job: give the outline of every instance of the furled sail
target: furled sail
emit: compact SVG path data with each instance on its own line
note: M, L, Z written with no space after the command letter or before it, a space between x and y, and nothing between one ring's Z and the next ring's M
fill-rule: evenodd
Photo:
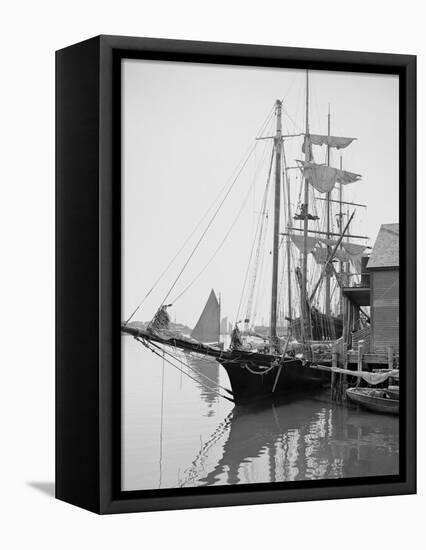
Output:
M319 241L323 244L327 246L334 247L338 242L339 241L334 239L320 238Z
M191 337L202 343L214 343L219 342L220 306L214 290L212 290L207 301L199 319L191 334Z
M349 261L349 259L350 259L345 251L341 249L338 249L335 253L335 257L337 260L345 262L345 261Z
M358 262L365 251L366 247L367 246L354 243L342 242L338 250L335 251L334 257L338 260L346 262L351 261L355 263ZM313 256L318 264L322 264L326 263L328 255L328 249L317 246L313 251ZM317 240L324 245L330 247L334 247L338 241L333 239L321 238Z
M344 242L342 245L347 254L354 260L360 258L363 254L367 246L354 243L350 243Z
M162 305L157 311L154 317L148 325L148 330L155 332L157 332L169 329L170 321L170 317L166 309L171 306L167 305Z
M351 261L355 267L356 270L359 274L361 271L361 258L365 251L366 247L367 246L354 243L348 243L346 242L342 244L346 257L346 261Z
M325 145L334 148L338 150L348 147L356 138L341 137L335 136L322 135L314 134L310 134L308 139L310 143L316 145L320 146ZM302 150L305 154L305 144L307 140L304 140L302 147Z
M300 252L304 252L304 236L302 235L295 235L291 234L291 239L293 243L298 248ZM318 243L318 239L316 237L312 237L308 236L307 239L307 251L308 253L312 252L315 247Z
M313 161L312 143L310 137L311 136L305 135L302 146L302 152L308 155L304 158L309 161Z
M320 247L316 247L313 251L312 253L316 263L322 265L326 263L328 259L328 250L325 248Z
M305 177L316 190L322 193L328 193L333 189L336 183L347 184L357 182L361 177L361 175L324 165L319 165L308 162L298 161L302 163Z
M327 261L329 256L329 252L327 248L324 248L319 246L314 249L312 253L317 264L324 265ZM334 254L333 259L343 261L348 261L350 259L345 251L340 249L337 249ZM319 239L322 241L326 241L326 239ZM332 242L331 239L327 240ZM335 242L334 244L331 246L334 246Z

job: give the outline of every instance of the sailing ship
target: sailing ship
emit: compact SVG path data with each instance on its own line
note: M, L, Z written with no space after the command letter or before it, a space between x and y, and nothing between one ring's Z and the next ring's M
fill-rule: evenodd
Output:
M355 274L350 272L350 266L358 263L367 246L358 242L368 237L350 234L350 228L355 212L343 211L348 205L365 206L343 201L343 187L356 182L361 178L359 174L343 170L341 159L339 168L331 167L330 152L348 147L356 138L332 136L330 130L330 112L328 116L328 135L311 134L309 123L309 73L306 71L306 111L304 132L296 134L284 134L282 120L283 102L277 99L274 106L275 134L256 138L271 142L271 160L255 238L256 242L251 254L252 273L248 294L244 328L240 328L238 318L233 329L229 348L221 350L208 341L217 337L205 333L217 297L212 293L200 320L189 338L169 330L168 308L174 304L166 304L170 291L159 307L156 314L145 330L123 323L121 331L132 335L157 355L178 361L177 350L214 358L222 365L228 374L231 390L216 388L221 395L239 404L251 403L264 398L272 399L285 393L307 390L325 384L325 374L321 370L311 368L312 348L316 343L330 345L342 336L344 313L339 299L341 290ZM266 228L268 222L267 199L271 193L273 220L271 251L272 255L269 336L255 346L246 344L252 321L255 283L258 277L259 263L265 248ZM297 170L301 177L301 200L297 212L292 216L290 194L290 170ZM292 138L302 139L303 160L297 159L294 168L287 165L285 151L285 141ZM326 164L316 163L314 159L314 146L327 148ZM279 319L283 301L287 301L286 334L280 334L278 328L283 326L283 318ZM325 225L320 225L317 206L321 201L325 201ZM337 230L332 227L333 207L337 204ZM282 210L286 213L285 232L283 228ZM215 314L215 324L219 331L219 314ZM332 192L336 190L339 194L336 201ZM296 297L298 315L294 304L294 293ZM319 300L320 293L323 307L321 312ZM296 252L296 265L291 265ZM287 277L279 278L283 271ZM312 273L318 276L312 281ZM283 260L283 248L286 254Z

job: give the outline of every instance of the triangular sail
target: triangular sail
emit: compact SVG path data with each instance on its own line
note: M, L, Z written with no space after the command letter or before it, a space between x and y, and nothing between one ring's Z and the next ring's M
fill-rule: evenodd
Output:
M219 342L220 305L215 293L212 289L205 306L197 323L191 334L192 337L200 342L207 343Z

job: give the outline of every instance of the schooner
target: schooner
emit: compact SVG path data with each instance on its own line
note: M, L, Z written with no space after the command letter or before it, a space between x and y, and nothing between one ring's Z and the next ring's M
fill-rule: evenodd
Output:
M178 350L216 359L226 370L231 384L231 390L215 385L215 391L238 404L249 403L262 398L272 398L280 394L320 386L324 383L324 371L312 368L312 351L316 345L330 345L343 336L344 314L339 298L342 288L350 285L351 278L361 273L361 258L367 247L358 241L365 241L367 237L350 233L355 212L343 211L348 206L365 206L343 201L343 187L361 180L359 174L343 170L341 160L339 169L331 165L331 151L347 148L356 138L331 136L330 111L328 115L328 134L311 134L309 120L309 74L307 70L306 75L305 131L297 134L287 134L283 132L282 116L283 106L282 100L277 99L274 106L275 131L273 135L259 136L257 140L267 140L272 143L269 171L257 229L250 259L252 269L243 328L239 326L240 321L236 319L229 348L225 349L170 330L168 309L174 304L165 304L169 293L160 305L152 321L144 328L132 325L130 321L135 312L121 327L123 333L130 334L154 353L180 369L186 369ZM266 226L269 220L266 207L270 187L272 195L272 264L270 286L269 338L255 342L256 331L252 326L252 318L255 285L258 275L260 259L265 248ZM301 200L297 212L292 216L290 194L290 170L297 170L301 176ZM288 166L285 153L285 141L292 138L302 139L303 159L296 159L296 166ZM316 201L325 202L325 225L319 230L316 210ZM326 146L326 162L322 164L314 162L314 148ZM283 317L280 313L283 300L287 301L286 334L282 334ZM318 268L316 281L308 282L312 261ZM333 229L332 211L337 204L337 229ZM282 213L285 198L286 225L283 232ZM323 297L322 312L318 306L318 296L321 290ZM297 257L296 265L291 264L295 249ZM205 375L206 386L214 383ZM280 283L280 270L286 274ZM315 189L314 203L309 199ZM338 198L333 198L333 191L338 192ZM191 258L192 253L181 271L185 268ZM293 304L298 303L297 314ZM283 249L287 256L283 262ZM351 265L357 268L351 273Z

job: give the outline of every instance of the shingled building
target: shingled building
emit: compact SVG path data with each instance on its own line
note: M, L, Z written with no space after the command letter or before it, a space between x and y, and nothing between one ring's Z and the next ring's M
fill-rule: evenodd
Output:
M371 318L371 352L384 352L389 347L393 348L394 352L399 352L399 224L382 224L368 263L367 268L370 274L370 296Z

